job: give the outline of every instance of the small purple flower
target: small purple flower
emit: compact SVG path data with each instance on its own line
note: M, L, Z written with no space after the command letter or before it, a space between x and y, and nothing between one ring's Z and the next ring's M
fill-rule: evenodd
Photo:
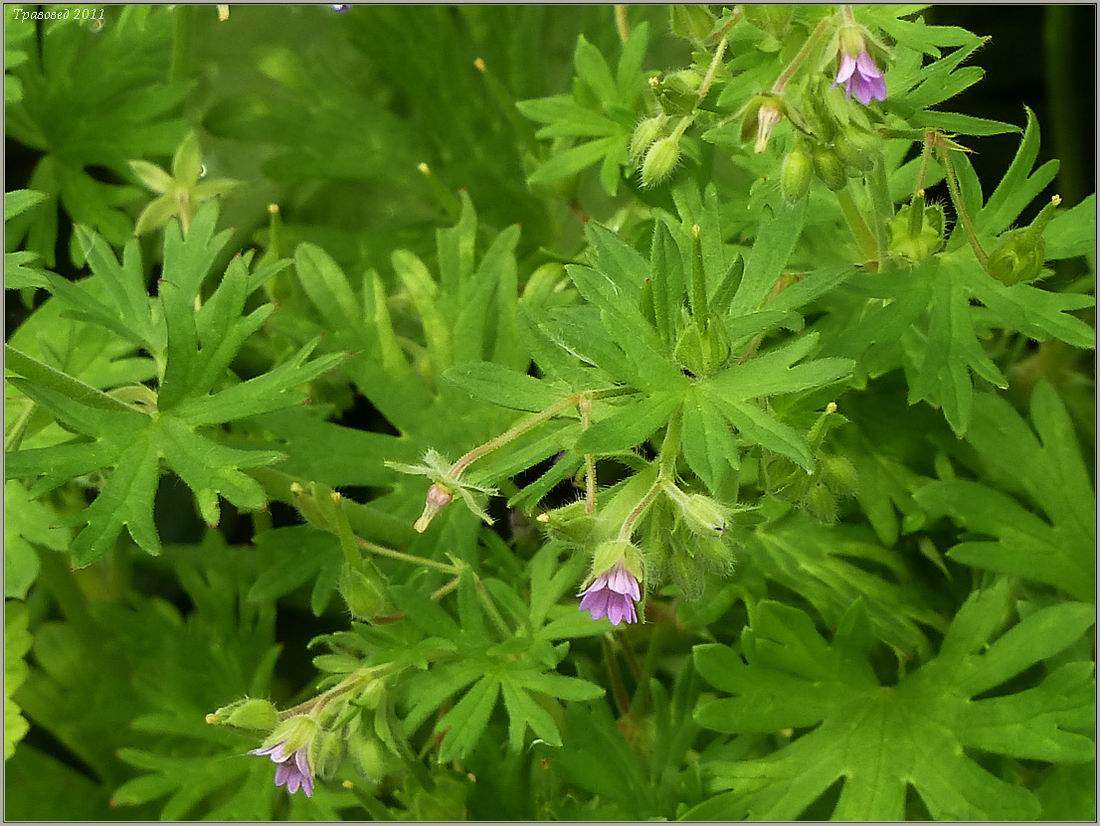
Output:
M841 58L835 80L834 85L844 85L847 97L850 99L853 93L863 105L868 105L874 100L884 101L886 97L886 84L883 75L868 52L864 48L855 57L845 50L841 50Z
M308 744L294 751L287 751L285 740L270 746L249 751L249 755L268 756L277 766L275 777L276 786L285 786L290 794L294 794L301 788L307 797L311 797L313 793L313 778L308 756L309 748Z
M340 13L347 12L351 8L352 4L345 3L343 4L330 4L331 9L336 12Z
M579 606L580 610L588 611L594 620L607 616L611 623L616 626L621 622L632 623L638 622L635 604L640 598L639 580L620 563L603 573L599 574L587 589L577 595L583 597Z

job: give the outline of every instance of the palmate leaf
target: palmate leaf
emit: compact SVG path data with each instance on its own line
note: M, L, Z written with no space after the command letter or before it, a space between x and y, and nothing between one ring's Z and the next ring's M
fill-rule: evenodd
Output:
M4 756L5 762L13 755L16 745L25 736L30 726L20 713L20 709L13 697L28 675L29 669L23 658L31 648L33 639L28 629L27 608L23 603L13 601L5 603L4 651L5 679Z
M106 282L107 301L101 301L86 287L57 278L60 299L74 307L94 307L85 317L111 330L129 330L133 342L162 357L165 367L156 395L143 386L146 406L128 405L12 349L13 368L25 377L11 382L79 438L65 443L9 453L9 472L13 477L35 479L32 495L38 495L79 476L108 470L96 498L75 521L81 527L70 549L76 564L84 565L105 554L126 527L135 542L150 554L160 553L160 540L151 515L162 461L193 490L202 516L211 526L219 522L218 496L248 511L264 507L267 500L261 485L242 471L280 460L279 452L230 448L200 432L203 428L296 405L307 397L302 385L334 366L344 356L335 354L308 361L309 347L263 375L223 388L228 367L244 342L271 312L270 304L242 317L246 296L262 282L262 273L249 273L249 257L234 258L217 289L197 313L193 305L226 234L215 236L217 206L211 203L197 214L185 241L175 224L166 231L164 275L159 298L164 327L154 323L136 246L130 245L121 267L103 240L89 233L83 236L98 278Z
M694 663L707 682L732 696L701 702L695 719L706 728L737 734L776 732L787 727L811 729L768 757L733 762L715 761L706 766L714 790L729 789L686 814L690 819L793 819L837 781L844 781L832 818L847 820L904 820L907 788L912 786L934 819L1024 819L1039 816L1039 802L1031 791L990 773L966 753L966 748L1031 760L1073 764L1092 760L1093 664L1075 661L1049 668L1029 686L986 699L978 696L1074 644L1093 623L1092 606L1069 602L1033 611L994 641L986 643L1012 614L1011 590L1006 580L971 595L951 624L936 656L892 686L882 686L866 657L873 640L859 601L845 614L830 645L801 611L778 603L760 602L742 639L740 654L722 645L696 646Z
M578 39L574 55L575 80L573 94L521 101L517 105L520 112L529 119L545 125L536 132L536 137L556 140L551 154L527 178L530 185L551 184L573 176L591 166L601 162L600 183L608 195L616 195L621 178L620 168L632 165L626 150L637 118L636 107L645 89L642 66L648 43L648 23L635 26L623 44L617 70L614 74L600 51L581 35ZM566 141L577 138L589 140L568 146Z
M916 501L934 516L948 515L973 534L947 552L950 558L977 567L1049 584L1080 600L1093 600L1095 577L1095 498L1070 417L1051 385L1044 382L1035 386L1031 401L1031 427L1004 398L983 394L975 405L974 424L966 438L977 451L982 482L959 479L931 482L915 493ZM1021 505L1021 500L1044 512L1046 520Z
M137 187L104 182L89 172L90 167L104 167L129 180L128 160L170 154L187 128L183 119L171 116L189 90L188 82L166 82L172 15L166 10L155 10L142 21L122 8L108 11L100 34L87 25L59 19L43 27L40 46L25 52L27 59L12 72L23 88L22 100L8 107L7 130L9 137L43 154L31 174L30 187L49 196L40 207L15 219L8 234L17 239L26 238L26 247L38 254L49 268L55 264L59 205L75 222L92 227L114 245L122 245L130 235L132 221L121 208L141 197ZM101 77L94 88L81 90L72 85L72 77ZM82 249L76 243L70 248L74 262L82 262Z

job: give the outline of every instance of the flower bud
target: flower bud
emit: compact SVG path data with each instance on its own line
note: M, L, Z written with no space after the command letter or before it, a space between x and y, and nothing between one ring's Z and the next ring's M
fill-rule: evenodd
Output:
M325 780L331 780L336 773L344 756L344 749L345 741L340 732L331 730L322 730L315 739L310 751L310 763L319 777Z
M834 149L819 144L815 148L813 154L813 163L816 174L830 190L838 191L847 187L847 174L844 164Z
M836 499L825 483L819 482L811 485L803 500L803 506L812 516L821 522L828 524L835 522L837 514Z
M660 138L668 119L667 115L661 114L641 120L635 128L631 139L629 151L631 159L637 160L641 158L652 144Z
M679 136L673 135L659 139L651 145L645 155L641 171L641 179L643 187L650 187L657 186L671 176L680 159Z
M711 538L713 539L700 539L695 546L695 558L711 571L722 576L728 576L733 573L735 560L733 547L727 539Z
M853 463L847 457L831 455L821 458L821 470L822 478L827 487L836 495L843 496L853 495L859 488L859 475Z
M211 715L207 716L207 721L214 724L225 724L244 729L259 731L270 731L278 722L277 710L273 704L267 700L256 698L245 698L227 706L220 708Z
M414 524L414 529L420 533L424 533L436 515L453 500L453 492L448 488L437 482L431 485L426 496L425 505L421 514Z
M874 161L874 154L878 151L880 140L877 135L849 126L838 133L833 141L833 147L839 157L845 164L862 172L868 172L872 169Z
M789 205L793 205L799 202L807 195L813 171L813 160L803 143L799 141L788 153L783 162L781 173L781 188L784 198Z
M370 710L376 710L384 697L386 688L384 679L376 678L370 680L358 698L357 704Z
M691 532L701 537L710 538L722 536L728 527L730 511L712 498L698 493L686 494L673 484L667 484L664 488L665 493L675 504L684 523Z
M1060 204L1061 198L1056 195L1044 208L1029 227L1010 231L1004 235L1001 242L989 257L989 274L1008 286L1031 281L1040 276L1045 259L1045 246L1042 234L1048 222L1053 216L1054 209Z
M385 612L387 607L385 584L378 576L370 572L355 568L346 562L342 568L339 584L339 590L349 610L354 618L368 621Z
M595 522L594 517L586 512L584 501L578 501L540 514L536 519L545 529L549 538L575 545L583 545L587 543Z
M381 742L373 734L358 728L347 738L347 749L358 770L373 782L378 782L386 775L386 754Z

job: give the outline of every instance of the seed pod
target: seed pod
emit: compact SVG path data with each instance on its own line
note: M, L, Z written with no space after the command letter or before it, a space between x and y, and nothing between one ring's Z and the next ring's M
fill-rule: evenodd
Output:
M659 139L668 121L667 115L661 114L641 120L635 128L631 140L629 151L631 159L637 160L641 158L653 143Z
M712 498L699 493L687 494L672 484L667 484L664 489L665 493L675 505L684 524L692 534L705 538L722 537L728 526L730 511Z
M828 188L834 191L838 191L845 188L847 184L847 173L844 164L834 149L819 144L815 148L813 154L813 163L815 172Z
M216 724L227 724L239 728L260 731L269 731L275 727L278 722L278 716L275 706L270 702L264 699L254 698L245 698L220 709L207 717L207 721Z
M934 204L925 206L922 194L918 194L911 204L902 206L888 224L890 239L889 249L892 254L914 262L923 261L941 249L944 242L944 217L942 205Z
M830 491L839 496L846 496L853 495L859 488L859 476L853 463L845 457L832 455L823 457L821 461L821 472L823 480Z
M674 135L657 140L646 152L641 171L641 178L643 187L652 187L658 185L670 177L679 162L680 157L679 138Z
M801 141L790 150L784 160L781 171L781 188L784 198L788 204L793 205L799 202L807 195L813 171L813 158Z

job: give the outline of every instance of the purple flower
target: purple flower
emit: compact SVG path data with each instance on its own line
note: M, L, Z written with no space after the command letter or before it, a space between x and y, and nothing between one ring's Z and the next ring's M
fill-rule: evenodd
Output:
M331 9L336 12L341 13L348 11L351 7L352 4L343 3L345 4L330 4Z
M286 742L282 741L270 746L249 751L250 755L267 756L277 765L275 776L275 786L285 786L290 794L294 794L301 788L307 797L311 797L313 793L313 778L308 756L309 748L307 744L293 751L287 751Z
M639 580L620 563L603 573L599 574L587 589L577 595L583 597L579 606L580 610L588 611L594 620L607 616L611 623L616 626L621 622L632 623L638 622L635 604L640 598Z
M886 85L883 75L867 51L864 49L855 57L843 50L834 85L844 85L848 99L854 94L863 105L869 105L872 100L884 101L886 97Z

